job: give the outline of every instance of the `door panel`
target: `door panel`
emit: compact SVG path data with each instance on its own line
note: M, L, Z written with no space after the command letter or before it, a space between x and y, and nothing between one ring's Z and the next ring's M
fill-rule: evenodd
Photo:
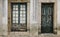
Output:
M43 2L42 6L41 11L42 9L41 14L41 32L44 33L53 33L53 4L48 3L50 4L45 3L45 5Z

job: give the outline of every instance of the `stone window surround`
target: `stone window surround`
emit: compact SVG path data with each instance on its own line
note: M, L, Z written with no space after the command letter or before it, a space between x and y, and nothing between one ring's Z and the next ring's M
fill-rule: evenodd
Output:
M30 30L30 23L29 23L29 19L30 17L29 16L31 15L29 13L30 12L29 9L30 8L29 5L30 5L30 2L29 1L11 1L10 3L17 3L20 2L21 3L27 2L27 11L28 13L27 14L28 16L27 17L29 18L27 19L27 32L18 32L18 33L23 34L25 35L29 33L29 30ZM10 27L11 25L10 26L8 25L8 35L9 33L13 33L13 32L11 32L11 27ZM8 23L10 23L11 24L11 22L9 20L12 20L10 19L12 17L8 16ZM8 7L10 9L10 12L11 12L11 8ZM8 6L9 6L9 3ZM26 34L23 33L26 33ZM11 4L10 5L11 5ZM8 13L9 14L9 13ZM15 32L14 32L15 33Z

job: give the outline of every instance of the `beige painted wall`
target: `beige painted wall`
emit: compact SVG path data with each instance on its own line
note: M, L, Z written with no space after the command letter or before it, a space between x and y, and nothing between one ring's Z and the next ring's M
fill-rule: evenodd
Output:
M58 0L57 3L57 22L60 26L60 0Z

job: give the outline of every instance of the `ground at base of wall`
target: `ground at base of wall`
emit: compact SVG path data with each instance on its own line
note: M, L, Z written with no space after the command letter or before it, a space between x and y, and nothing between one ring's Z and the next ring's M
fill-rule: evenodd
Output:
M40 37L60 37L60 35L54 34L55 35L51 34L44 34L37 36Z
M48 34L46 35L45 35L33 36L32 37L60 37L60 35L55 35L57 34L53 35ZM4 35L0 36L1 37L30 37L32 36L26 35L20 35L18 36L18 35L6 36L5 35L3 36Z

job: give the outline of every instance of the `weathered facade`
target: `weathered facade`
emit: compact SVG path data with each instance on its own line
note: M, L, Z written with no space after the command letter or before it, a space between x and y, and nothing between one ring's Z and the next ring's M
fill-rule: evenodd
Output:
M60 21L59 20L60 20L60 5L59 4L60 4L60 0L0 0L0 8L1 10L0 10L0 16L1 18L0 18L0 37L60 37ZM11 16L12 14L11 13L12 12L12 9L11 9L11 3L23 3L26 2L27 3L27 31L25 31L23 32L23 31L22 32L21 31L14 31L13 32L11 31L11 26L12 26L12 24L11 21L13 20L11 18L13 17ZM53 32L52 33L42 33L41 27L42 28L42 25L41 25L42 22L41 21L43 18L42 18L42 3L44 4L44 3L46 4L47 3L47 4L53 3L54 5L53 6L54 9L52 9L53 10L53 16L50 17L53 17L53 19L50 20L53 20ZM48 31L49 29L47 30ZM46 19L46 20L48 20ZM50 6L49 7L50 7ZM48 10L48 9L47 9ZM47 16L47 15L46 16ZM49 28L49 27L48 27Z

